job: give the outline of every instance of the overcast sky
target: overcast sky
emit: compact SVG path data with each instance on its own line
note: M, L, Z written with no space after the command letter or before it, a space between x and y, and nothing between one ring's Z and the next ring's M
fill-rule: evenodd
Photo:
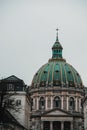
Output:
M0 0L0 78L4 78L10 76L10 75L14 75L22 79L23 79L26 84L30 85L33 77L34 75L37 71L43 64L47 63L49 58L51 58L52 55L51 48L55 41L56 37L56 28L59 28L59 40L63 47L63 56L66 60L69 63L78 71L82 78L84 85L87 86L87 0Z

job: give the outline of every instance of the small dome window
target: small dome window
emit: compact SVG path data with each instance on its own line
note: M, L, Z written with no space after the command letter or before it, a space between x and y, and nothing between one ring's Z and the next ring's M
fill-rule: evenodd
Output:
M79 76L78 72L77 75L78 76Z
M61 81L59 80L53 80L53 85L56 86L61 86Z
M58 70L54 71L57 73L60 71Z
M80 83L81 88L82 87L82 83Z
M38 74L39 73L36 73L36 77Z
M71 72L72 71L68 71L69 75Z
M74 87L75 85L73 81L69 81L68 84L69 82L69 87Z
M41 87L47 86L46 85L46 81L41 81L40 86Z
M48 71L44 71L44 74L48 73L46 72Z

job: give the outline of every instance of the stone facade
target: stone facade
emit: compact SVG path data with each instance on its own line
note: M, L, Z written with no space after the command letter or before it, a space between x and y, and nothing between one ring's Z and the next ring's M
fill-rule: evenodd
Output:
M38 92L35 89L30 91L31 95L32 100L33 98L32 114L31 119L33 124L31 125L33 126L32 129L35 130L38 128L38 130L52 130L56 129L57 130L57 125L59 122L60 130L68 130L66 129L75 130L82 130L83 122L83 116L82 112L81 99L83 99L83 91L78 89L77 90L75 89L72 90L71 88L67 90L67 88L63 88L59 90L59 88L55 88L54 86L52 91L52 88L44 89L44 93L43 90L42 90ZM60 106L56 106L54 105L55 97L59 97L61 102L61 104ZM70 103L69 101L72 96L74 100L74 108L70 108ZM44 98L44 102L42 101L43 102L42 105L43 105L41 109L40 104L40 100L42 97ZM46 123L48 123L47 126L46 125L45 127ZM55 90L57 91L54 92L54 90Z
M85 88L85 97L83 106L84 112L84 126L85 130L87 130L87 88Z
M68 64L64 58L63 59L62 52L63 48L59 41L58 36L58 31L57 34L56 40L52 47L52 59L51 57L48 61L48 63L44 64L35 74L32 81L29 92L31 99L32 104L31 109L31 122L32 120L31 129L34 130L79 130L84 130L83 123L83 107L82 102L84 98L84 86L82 82L81 78L79 74L74 68L72 65Z
M21 126L22 125L27 129L31 128L30 127L30 105L29 98L26 94L26 92L18 92L10 98L14 99L14 102L19 101L20 101L19 110L17 111L10 110L11 113L15 118L19 123L20 121Z

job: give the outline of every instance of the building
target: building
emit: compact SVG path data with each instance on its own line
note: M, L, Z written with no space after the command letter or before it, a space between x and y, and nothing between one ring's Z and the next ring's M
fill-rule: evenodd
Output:
M80 74L78 73L74 67L66 62L62 55L63 48L60 43L58 37L58 31L57 34L56 40L52 48L52 58L48 60L48 63L44 64L35 74L33 78L31 87L30 88L29 92L31 99L32 103L31 110L31 123L32 121L31 128L33 130L82 130L84 129L83 118L83 112L82 101L84 97L84 86L82 82Z
M27 90L26 86L23 80L20 79L13 75L9 77L2 80L2 86L0 83L0 85L6 89L7 96L9 96L9 98L5 98L4 100L6 100L3 102L8 102L6 103L10 105L8 105L9 107L7 109L10 113L20 125L21 125L27 130L29 129L30 125L30 103L29 96L26 90Z
M84 103L83 105L84 113L84 126L85 130L87 130L87 88L85 88L85 96L83 104Z
M10 130L62 130L87 130L87 88L85 87L84 86L80 75L73 66L66 62L62 55L63 48L59 41L58 36L58 31L57 33L56 40L52 47L52 58L49 59L47 63L42 66L35 74L33 78L31 86L29 86L25 85L24 81L20 79L13 75L9 77L2 80L1 79L0 86L0 93L3 87L3 92L9 94L9 98L5 98L3 105L6 103L12 105L13 105L14 109L8 108L7 108L2 116L0 115L0 128L2 128L2 130L7 130L7 128ZM0 110L0 114L1 114L1 108ZM2 118L3 116L3 120L1 120ZM1 97L0 100L1 102Z
M12 116L10 112L6 110L5 110L3 114L1 115L0 116L0 130L26 130L28 129L24 129L26 128L20 124L14 117L15 116ZM2 118L2 119L1 120L1 118Z

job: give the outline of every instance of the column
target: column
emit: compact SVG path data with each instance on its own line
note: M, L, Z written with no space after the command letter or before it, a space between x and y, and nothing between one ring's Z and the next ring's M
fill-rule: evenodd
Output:
M53 130L53 123L54 122L50 121L50 130Z
M41 124L41 130L43 130L43 122L42 120L40 126Z
M44 98L46 99L46 111L47 109L47 105L48 97Z
M37 98L35 96L34 103L34 108L36 111L37 107Z
M65 122L61 121L61 130L64 130L64 123Z
M71 130L73 130L73 122L71 122Z
M77 108L78 102L77 104L77 99L76 97L75 105L75 109L77 112Z
M33 98L33 110L35 110L35 98Z
M51 110L53 107L53 97L51 95Z
M37 110L39 110L39 97L37 97Z
M62 102L61 109L63 109L63 95L62 98Z
M67 95L67 110L69 110L69 97Z
M79 110L81 113L81 98L79 98Z

